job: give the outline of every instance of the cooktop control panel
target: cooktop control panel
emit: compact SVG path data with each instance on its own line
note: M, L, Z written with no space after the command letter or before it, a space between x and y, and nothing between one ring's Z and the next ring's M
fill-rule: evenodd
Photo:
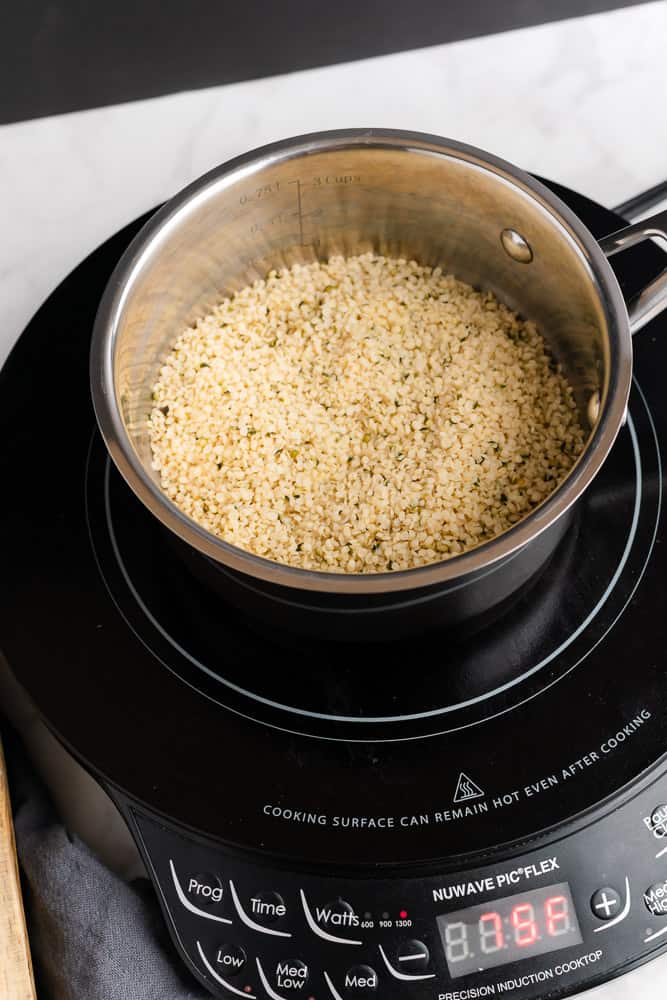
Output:
M534 842L530 851L487 866L419 877L368 873L365 877L334 877L272 866L200 841L133 808L127 812L158 893L175 942L189 966L214 996L320 1000L417 997L426 1000L462 1000L507 994L523 998L566 996L615 975L667 945L667 778L661 778L620 808L556 841Z

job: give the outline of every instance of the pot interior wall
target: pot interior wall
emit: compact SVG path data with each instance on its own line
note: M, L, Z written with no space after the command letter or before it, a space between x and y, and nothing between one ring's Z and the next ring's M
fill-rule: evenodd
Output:
M312 151L240 168L229 175L216 178L170 217L148 249L136 260L118 322L114 372L121 410L131 441L147 471L151 466L146 424L154 384L161 361L180 332L223 298L275 268L341 254L350 255L371 250L391 256L409 257L452 273L479 288L490 289L505 303L537 323L574 388L583 426L588 427L586 408L592 392L599 391L604 405L610 366L606 319L586 253L577 238L544 202L506 177L501 170L458 152L447 155L428 148L351 145L324 151ZM506 228L516 229L529 243L534 254L531 263L513 261L503 248L499 234Z

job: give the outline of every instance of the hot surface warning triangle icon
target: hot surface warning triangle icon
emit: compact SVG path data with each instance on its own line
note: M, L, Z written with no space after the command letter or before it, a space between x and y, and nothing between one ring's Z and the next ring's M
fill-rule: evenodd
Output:
M462 771L459 776L453 801L458 803L481 797L485 794L481 788L469 777Z

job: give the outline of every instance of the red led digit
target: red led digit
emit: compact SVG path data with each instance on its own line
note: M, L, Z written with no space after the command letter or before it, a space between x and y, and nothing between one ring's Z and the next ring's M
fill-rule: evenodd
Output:
M497 951L504 947L504 937L502 927L502 920L500 916L497 912L488 912L480 916L478 926L481 948L484 953L489 954Z
M514 906L511 912L511 923L514 930L514 936L516 944L521 947L532 945L537 940L538 936L537 926L535 922L535 915L533 906L529 903L524 903Z
M555 937L566 933L571 930L571 922L569 912L568 900L563 895L559 895L548 898L544 905L544 909L548 934Z

